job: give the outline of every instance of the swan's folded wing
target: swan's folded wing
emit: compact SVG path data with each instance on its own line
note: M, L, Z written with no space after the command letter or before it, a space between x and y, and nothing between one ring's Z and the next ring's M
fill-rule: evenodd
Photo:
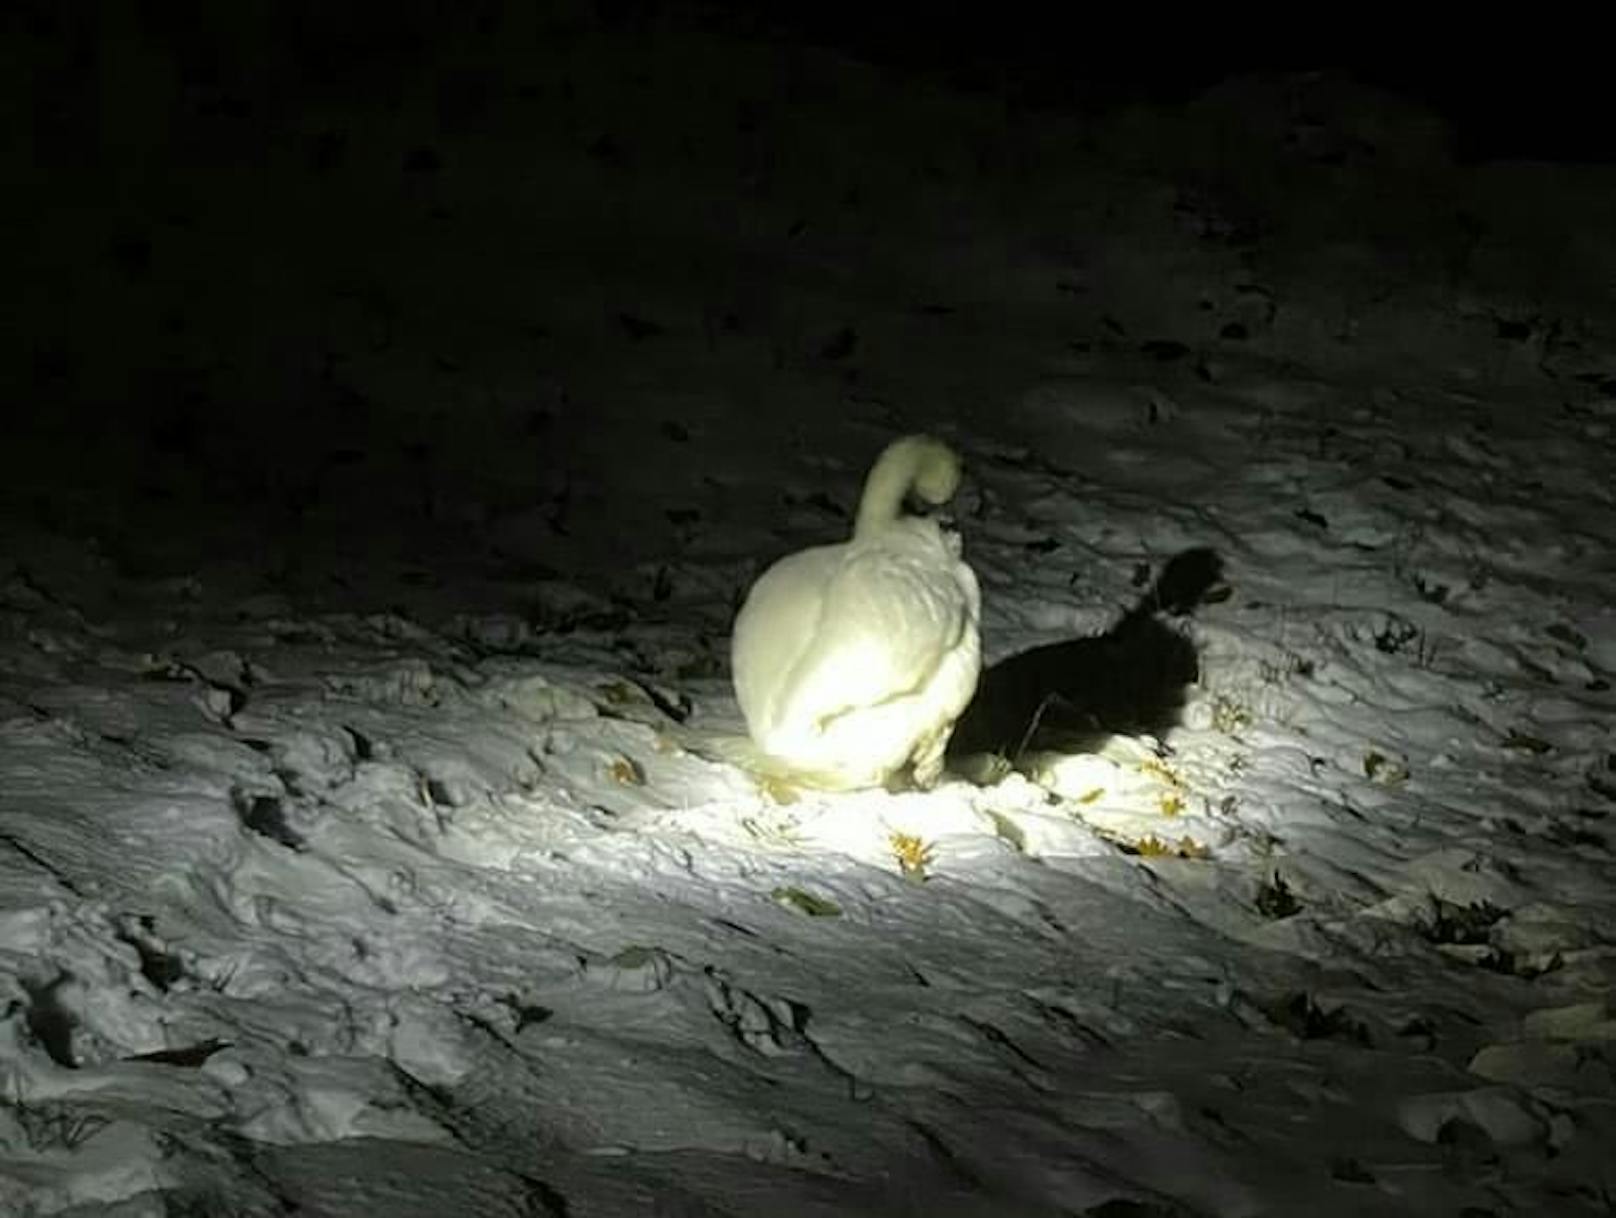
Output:
M732 641L732 667L738 696L746 713L762 723L773 723L804 649L809 646L823 614L825 591L833 581L842 547L816 547L785 557L768 570L754 585L737 620Z
M786 697L784 720L822 724L851 709L872 706L914 693L926 683L944 658L961 644L967 630L975 629L973 601L964 582L973 578L958 562L934 552L853 547L824 591L824 609L814 636L797 661Z

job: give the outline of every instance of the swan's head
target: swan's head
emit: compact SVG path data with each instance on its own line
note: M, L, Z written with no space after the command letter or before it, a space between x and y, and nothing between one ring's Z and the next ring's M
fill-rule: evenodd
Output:
M952 449L941 441L929 436L914 437L918 458L913 487L916 496L930 505L940 505L952 499L959 487L962 475L959 458Z

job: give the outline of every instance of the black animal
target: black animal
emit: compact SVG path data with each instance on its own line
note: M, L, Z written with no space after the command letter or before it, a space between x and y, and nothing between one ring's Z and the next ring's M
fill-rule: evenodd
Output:
M972 702L957 722L947 750L950 761L991 753L1016 766L1024 754L1036 752L1077 753L1094 750L1113 734L1158 734L1178 722L1186 688L1199 679L1199 658L1193 642L1163 619L1185 616L1201 604L1228 594L1222 582L1222 560L1211 548L1195 548L1171 558L1147 593L1105 633L1039 646L1001 660L983 672Z

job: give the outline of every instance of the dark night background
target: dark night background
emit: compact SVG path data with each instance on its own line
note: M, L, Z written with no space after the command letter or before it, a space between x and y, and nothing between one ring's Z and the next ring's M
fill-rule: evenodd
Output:
M341 533L360 551L404 521L453 549L523 497L576 494L602 456L592 396L616 392L603 325L637 355L697 320L654 316L659 290L699 296L703 328L768 326L736 304L789 313L802 264L829 223L788 192L838 171L812 163L839 141L829 126L819 149L793 147L791 116L849 57L908 87L988 100L1018 139L1054 122L1113 116L1129 106L1182 107L1228 80L1269 81L1269 104L1284 106L1280 81L1317 69L1433 109L1448 126L1439 141L1461 166L1499 158L1600 159L1614 149L1595 74L1565 60L1581 39L1568 29L1545 49L1457 28L1420 37L1369 16L1233 26L1220 15L980 4L926 12L876 5L592 4L150 4L12 5L6 20L17 182L7 194L20 222L7 328L6 392L12 403L5 505L69 532L94 532L134 562L276 538L301 551ZM988 192L1027 190L1062 169L985 136L973 170ZM720 45L748 47L776 65L737 86L734 104L705 96L732 85ZM885 188L888 219L931 206L914 180ZM787 224L781 256L725 235ZM738 411L755 418L767 384L731 385ZM711 380L689 364L666 375L692 393L712 392ZM912 178L930 171L919 146L948 147L935 129L914 141ZM355 362L387 350L393 371L361 376ZM613 204L640 190L668 196L666 220L651 202ZM872 163L909 156L901 130ZM587 322L578 304L592 284L604 296ZM562 192L600 190L600 212ZM844 214L870 202L849 185ZM1149 136L1128 151L1148 166ZM650 277L635 301L635 263ZM697 31L720 41L690 52Z

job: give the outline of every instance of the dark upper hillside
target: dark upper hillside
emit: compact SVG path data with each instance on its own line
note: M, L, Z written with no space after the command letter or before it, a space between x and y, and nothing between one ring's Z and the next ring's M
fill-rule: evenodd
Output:
M635 0L596 4L596 11L625 26L653 27L661 21L695 20L731 32L807 42L890 67L946 72L962 86L998 91L1028 104L1102 109L1126 101L1184 102L1230 75L1265 71L1336 70L1397 92L1440 113L1454 128L1459 161L1518 160L1616 163L1616 124L1610 120L1609 57L1593 29L1545 30L1541 46L1530 25L1492 32L1483 20L1433 30L1363 14L1344 19L1313 10L1291 26L1267 12L1244 17L1217 5L1213 11L1005 0L955 5L857 4L841 0L794 6L766 6L726 0L671 5Z
M374 92L473 41L532 42L601 30L648 41L670 31L697 30L832 50L891 70L941 76L957 88L998 93L1023 106L1102 110L1128 101L1185 102L1231 75L1327 69L1390 89L1439 112L1454 127L1459 160L1616 161L1616 124L1609 120L1608 53L1593 31L1512 29L1493 35L1477 21L1443 32L1385 24L1369 14L1331 18L1314 13L1287 26L1269 15L1237 16L1225 11L1165 11L1159 6L1097 6L1016 0L928 6L824 0L798 6L728 0L403 0L399 3L332 5L313 0L215 6L200 0L118 0L82 7L27 0L2 18L13 80L58 94L67 78L101 75L104 85L138 84L154 47L165 46L187 70L186 88L243 93L297 62L296 88L376 100ZM140 46L135 63L107 80L107 57L112 48Z

